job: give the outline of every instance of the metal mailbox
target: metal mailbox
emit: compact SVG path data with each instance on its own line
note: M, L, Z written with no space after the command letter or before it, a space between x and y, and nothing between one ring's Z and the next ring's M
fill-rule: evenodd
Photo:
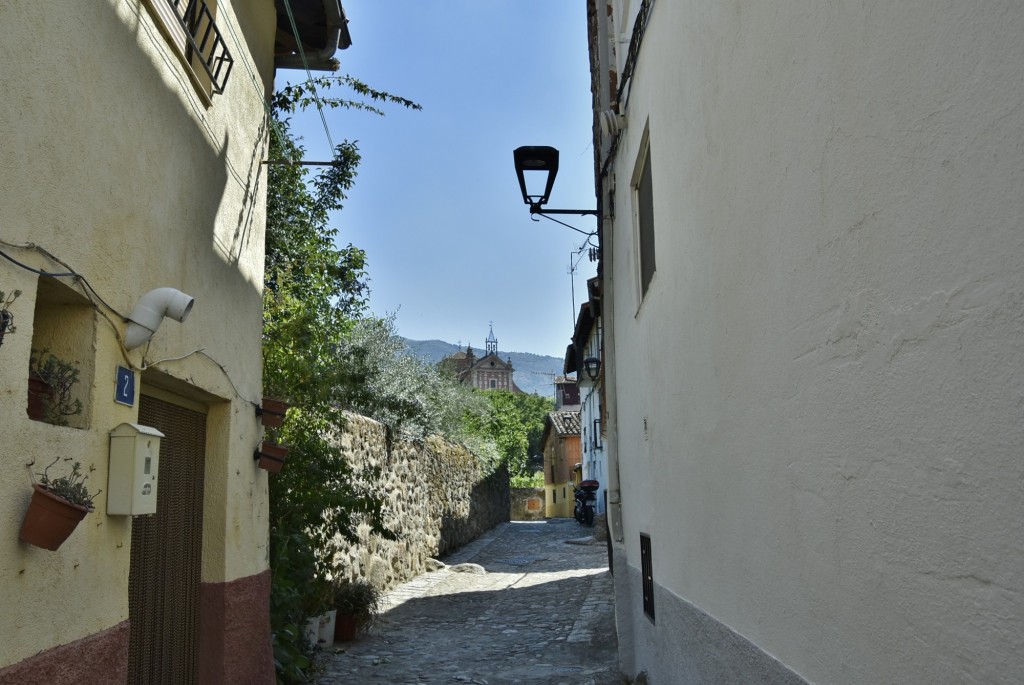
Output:
M160 444L164 435L154 428L137 424L123 423L110 432L110 458L107 494L107 515L140 515L156 513Z

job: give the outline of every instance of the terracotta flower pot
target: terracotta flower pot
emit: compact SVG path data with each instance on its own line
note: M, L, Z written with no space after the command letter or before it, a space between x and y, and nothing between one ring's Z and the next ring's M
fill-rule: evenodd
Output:
M262 401L262 405L257 412L260 417L262 425L266 427L280 427L283 423L286 412L290 405L282 401L270 398L264 397Z
M257 461L259 467L272 473L276 473L280 471L288 454L288 447L271 443L264 442L255 453L254 457Z
M352 615L339 613L336 617L335 622L335 641L345 642L354 640L359 630L365 621L364 618Z
M33 484L34 490L30 504L25 516L19 537L22 541L54 552L67 539L87 513L93 510L73 504L51 493L39 484Z
M46 399L52 395L50 387L44 380L34 373L29 375L28 386L28 396L27 413L29 418L36 421L40 421L44 420L45 414Z

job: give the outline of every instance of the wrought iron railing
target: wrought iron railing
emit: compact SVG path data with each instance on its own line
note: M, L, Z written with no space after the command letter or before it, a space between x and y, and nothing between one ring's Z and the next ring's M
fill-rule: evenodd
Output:
M205 0L156 0L157 2L164 1L169 4L184 34L186 56L193 67L200 67L210 80L212 91L219 94L223 92L234 62L232 57L215 22L213 13Z

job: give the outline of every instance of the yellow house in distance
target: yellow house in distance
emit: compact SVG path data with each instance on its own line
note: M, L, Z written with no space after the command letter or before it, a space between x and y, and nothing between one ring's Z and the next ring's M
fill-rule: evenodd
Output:
M267 476L252 459L262 435L256 409L261 403L261 342L268 110L275 66L294 66L296 39L283 12L285 0L110 0L67 4L12 0L0 4L0 191L0 291L4 291L0 361L0 521L0 683L273 683L274 677L269 631L268 509ZM25 543L22 528L39 475L66 476L78 461L95 508L55 551ZM336 68L332 51L349 43L339 0L296 6L298 26L327 26L300 37L313 68ZM38 370L78 374L68 385L63 415L38 411L63 395L30 374L32 361ZM124 480L116 464L125 455L141 469Z

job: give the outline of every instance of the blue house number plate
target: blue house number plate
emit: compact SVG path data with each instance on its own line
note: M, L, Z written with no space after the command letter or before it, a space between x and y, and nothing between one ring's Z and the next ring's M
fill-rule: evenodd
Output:
M132 370L118 365L116 375L115 402L131 406L134 404L135 390L135 375Z

